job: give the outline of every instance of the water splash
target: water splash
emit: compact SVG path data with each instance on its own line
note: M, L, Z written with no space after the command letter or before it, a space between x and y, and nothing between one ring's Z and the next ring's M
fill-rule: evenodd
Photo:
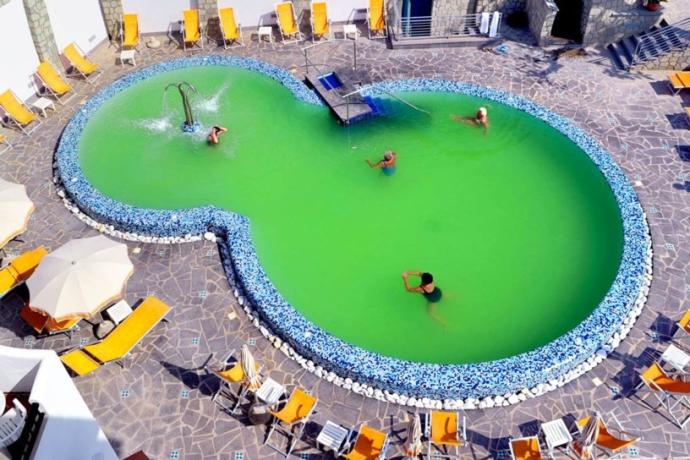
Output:
M137 121L136 124L138 127L154 133L160 133L168 131L172 126L171 119L168 115L163 117L154 119L146 119Z
M220 107L220 100L224 93L229 89L229 83L225 83L217 89L216 92L209 97L205 98L201 97L197 97L193 105L195 110L210 113L217 113Z

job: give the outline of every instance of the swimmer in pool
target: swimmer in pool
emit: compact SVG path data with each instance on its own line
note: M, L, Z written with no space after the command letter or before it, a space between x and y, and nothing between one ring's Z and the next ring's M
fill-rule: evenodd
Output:
M228 129L221 126L215 125L217 126L213 126L207 138L207 142L212 145L216 145L220 143L220 135L225 133L229 130Z
M373 163L367 159L365 160L370 167L374 169L381 169L384 174L390 176L395 172L396 167L397 155L395 152L389 150L384 153L383 159L375 163Z
M489 126L489 122L487 109L484 107L480 107L474 117L462 117L458 115L452 115L451 118L456 121L462 122L484 128L484 134L488 133Z
M428 303L428 309L431 317L445 326L445 321L435 313L436 305L442 298L442 291L435 285L433 276L427 272L409 271L411 272L403 272L402 276L405 287L408 292L421 293ZM419 286L414 287L409 284L409 276L417 276L421 278Z

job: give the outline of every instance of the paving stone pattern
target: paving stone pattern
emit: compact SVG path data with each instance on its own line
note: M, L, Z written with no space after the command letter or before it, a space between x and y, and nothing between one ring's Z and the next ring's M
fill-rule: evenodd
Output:
M580 417L595 409L605 414L614 413L626 429L645 435L637 449L625 453L628 457L690 459L690 436L672 424L664 414L652 411L643 401L648 395L635 389L638 373L666 347L672 324L689 305L690 221L690 132L683 116L683 104L690 105L690 95L672 96L667 89L663 74L626 74L613 70L605 57L594 54L581 58L553 60L545 51L512 41L508 56L469 48L421 50L388 50L383 42L359 39L358 71L376 81L395 78L434 77L484 84L525 96L572 120L602 143L613 155L633 183L647 213L654 243L654 276L648 304L630 335L609 358L589 373L555 391L515 406L467 412L470 446L462 449L462 458L502 458L509 437L533 433L537 423L563 416ZM249 322L236 303L221 268L216 246L208 241L181 245L128 244L136 270L125 291L129 302L154 293L173 307L170 324L158 326L136 349L124 368L112 364L74 381L119 455L123 456L142 449L153 458L203 459L208 458L234 459L236 452L251 460L281 458L262 444L266 428L251 426L245 416L224 414L210 400L219 382L201 369L205 363L222 359L228 351L247 342L268 375L278 381L307 388L319 398L318 411L306 432L311 435L329 419L349 427L365 423L392 433L391 457L399 456L407 408L364 398L315 377L274 349ZM0 156L0 177L24 183L37 207L22 242L11 242L5 249L15 254L43 243L51 250L71 239L97 233L69 214L57 197L51 180L54 147L65 123L85 98L131 69L114 64L118 50L104 43L94 54L94 59L106 68L106 73L95 86L72 80L80 95L55 113L30 138L5 130L16 148ZM26 293L20 287L0 301L0 345L51 348L59 352L93 339L91 326L83 320L78 334L36 340L17 315ZM254 43L231 52L262 59L302 76L304 59L298 45L272 47ZM336 42L312 49L312 59L342 70L352 65L351 43ZM136 58L140 66L184 55L182 50L164 40L160 50L144 49ZM306 452L310 458L324 458L310 441L297 445L296 456ZM206 52L226 53L224 49L208 46Z

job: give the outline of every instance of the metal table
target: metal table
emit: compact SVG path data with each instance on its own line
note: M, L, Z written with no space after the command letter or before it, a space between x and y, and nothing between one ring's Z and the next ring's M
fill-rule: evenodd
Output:
M322 446L324 450L331 450L334 454L334 456L338 457L343 446L343 444L348 435L349 431L341 426L328 420L319 433L316 439L317 446Z
M573 439L563 419L561 418L544 423L541 426L541 430L544 435L545 442L548 449L548 454L550 458L553 458L554 452L555 449L562 446L568 445Z

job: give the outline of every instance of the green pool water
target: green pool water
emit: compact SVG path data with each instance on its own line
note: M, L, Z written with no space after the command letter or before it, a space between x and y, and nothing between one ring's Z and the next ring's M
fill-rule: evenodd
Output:
M467 363L503 358L540 347L575 327L598 305L614 279L622 253L622 224L616 202L603 176L585 154L558 132L528 115L493 102L460 95L433 93L399 93L401 97L431 114L420 113L393 99L386 99L387 116L348 127L339 126L326 109L299 102L278 82L249 71L218 66L179 70L146 80L113 97L89 120L79 147L81 165L88 179L107 196L136 206L171 209L213 204L250 217L255 247L268 275L284 297L307 318L335 336L369 350L404 359L438 363ZM164 100L163 89L169 82L190 81L199 90L195 112L203 125L222 124L230 129L219 146L207 146L202 136L183 135L178 128L183 118L179 95L171 91ZM431 317L422 296L405 292L400 276L404 270L432 271L445 296L436 308L440 321ZM451 121L451 114L472 115L480 105L488 107L491 124L490 133ZM399 154L397 171L391 178L369 168L364 159L377 160L387 148ZM165 130L161 113L169 113L171 126Z

